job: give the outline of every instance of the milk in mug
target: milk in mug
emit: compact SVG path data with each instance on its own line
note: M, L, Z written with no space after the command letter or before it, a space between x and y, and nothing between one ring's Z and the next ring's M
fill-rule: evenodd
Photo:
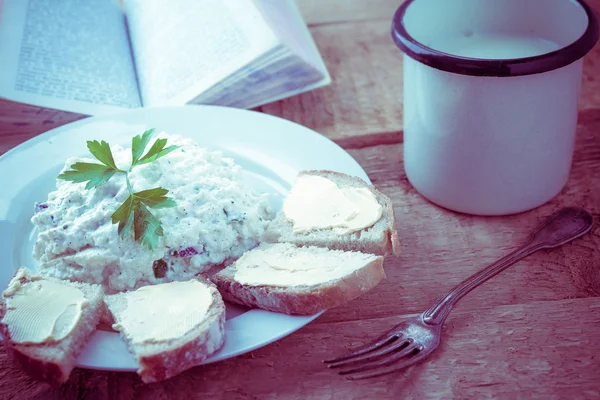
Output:
M433 49L454 55L464 57L484 59L510 59L536 56L557 50L559 47L556 43L539 37L512 34L484 33L474 33L469 30L465 30L462 35L457 35L437 38L428 45Z

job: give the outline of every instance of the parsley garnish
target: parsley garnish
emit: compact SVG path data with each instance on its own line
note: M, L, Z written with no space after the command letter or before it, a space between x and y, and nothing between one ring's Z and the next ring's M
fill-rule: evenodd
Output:
M57 178L77 183L87 182L85 189L96 188L107 182L114 174L124 174L129 193L128 197L111 216L113 224L118 224L118 233L123 238L131 236L133 230L134 239L151 250L156 249L159 237L165 235L160 222L149 209L167 208L176 206L175 201L167 196L168 190L160 187L134 193L129 178L129 173L134 167L152 162L178 148L178 146L165 147L168 139L157 139L145 155L144 152L154 134L154 128L132 138L132 163L128 170L119 169L115 163L109 144L104 141L88 141L87 146L90 152L101 164L95 163L78 162L71 165L71 169L61 173Z

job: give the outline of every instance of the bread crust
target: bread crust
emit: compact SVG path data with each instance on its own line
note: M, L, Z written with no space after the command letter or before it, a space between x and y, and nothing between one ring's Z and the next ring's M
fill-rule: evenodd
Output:
M0 323L0 332L4 339L5 348L9 357L16 364L28 375L35 380L47 383L53 386L58 386L66 382L69 378L70 374L76 363L76 359L95 330L99 319L99 312L102 305L102 289L96 285L87 285L98 293L91 293L84 289L86 285L44 277L43 280L51 280L71 285L82 290L89 304L84 314L92 316L92 324L88 324L87 318L82 317L77 323L70 334L65 338L57 342L36 344L23 344L12 341L7 324ZM34 274L28 269L20 267L11 281L22 272L23 277L19 280L23 283L31 282ZM84 338L71 345L67 352L60 347L67 341L71 339L74 334ZM0 320L6 313L6 305L4 298L0 295ZM56 353L51 356L40 352L50 348L54 349ZM89 298L92 294L94 299ZM96 299L97 295L101 299Z
M44 360L38 359L33 356L27 354L26 350L22 348L20 350L11 339L7 328L4 324L0 327L0 331L5 340L5 348L10 359L24 372L33 379L38 381L47 383L53 386L59 386L68 380L73 367L70 363L65 363L58 360Z
M213 303L216 307L215 311L211 317L211 321L208 329L202 332L195 338L180 346L169 349L159 353L140 356L138 360L140 365L138 372L143 382L148 383L161 381L174 376L188 369L198 365L212 354L223 346L225 338L225 306L217 290L213 294Z
M216 274L212 278L225 300L249 307L256 308L293 315L312 315L318 312L335 307L354 299L375 287L378 283L386 277L383 267L383 257L380 256L354 272L338 280L315 285L291 286L292 287L260 285L248 285L237 282L234 277L236 271L235 264Z
M215 285L211 282L200 278L201 282L206 284L211 288L212 300L207 317L200 326L198 331L190 332L181 340L175 340L171 343L159 345L133 344L123 332L119 333L127 344L131 353L135 356L140 366L137 372L144 383L158 382L172 377L199 364L222 347L225 340L225 320L226 316L225 305ZM123 294L109 295L105 300L115 320L119 321L119 308L116 303ZM154 349L162 348L158 351Z
M361 231L344 235L340 235L326 230L317 230L327 235L326 239L313 237L309 234L303 234L293 233L293 225L285 216L281 209L275 219L270 225L264 235L263 240L268 243L292 243L300 245L325 247L334 250L357 251L385 256L390 255L400 256L401 249L392 202L387 196L360 178L342 173L325 170L307 170L299 172L298 176L319 176L331 180L338 185L342 184L349 187L363 187L371 191L383 209L381 218L371 227ZM367 235L380 235L372 240L364 239Z

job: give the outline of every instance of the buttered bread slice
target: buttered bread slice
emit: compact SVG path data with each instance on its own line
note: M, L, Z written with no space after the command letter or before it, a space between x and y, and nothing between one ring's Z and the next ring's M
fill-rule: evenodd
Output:
M115 321L113 328L118 331L141 366L137 371L144 383L157 382L172 377L190 368L199 364L223 346L225 338L225 306L219 293L212 283L201 280L194 279L183 282L173 282L142 287L134 291L106 296L105 301Z
M270 223L262 240L271 243L293 243L299 245L317 246L340 250L357 251L381 255L399 255L400 247L392 203L388 197L361 179L345 174L329 171L303 171L298 176L275 219Z
M385 276L382 256L357 252L334 250L318 247L298 247L289 243L264 244L246 253L232 265L213 275L211 279L215 282L225 300L251 307L289 314L310 315L320 311L338 306L363 294L376 286Z
M76 359L95 330L104 306L102 299L103 293L101 286L63 281L42 277L25 268L19 268L2 295L0 303L0 328L8 354L24 371L34 379L56 385L66 382L76 363Z

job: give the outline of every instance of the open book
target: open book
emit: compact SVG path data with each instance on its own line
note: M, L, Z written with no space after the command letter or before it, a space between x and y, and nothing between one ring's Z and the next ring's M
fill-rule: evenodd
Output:
M214 104L243 108L251 108L329 84L330 77L312 38L293 0L0 0L0 97L29 104L92 115L136 107L193 104Z

